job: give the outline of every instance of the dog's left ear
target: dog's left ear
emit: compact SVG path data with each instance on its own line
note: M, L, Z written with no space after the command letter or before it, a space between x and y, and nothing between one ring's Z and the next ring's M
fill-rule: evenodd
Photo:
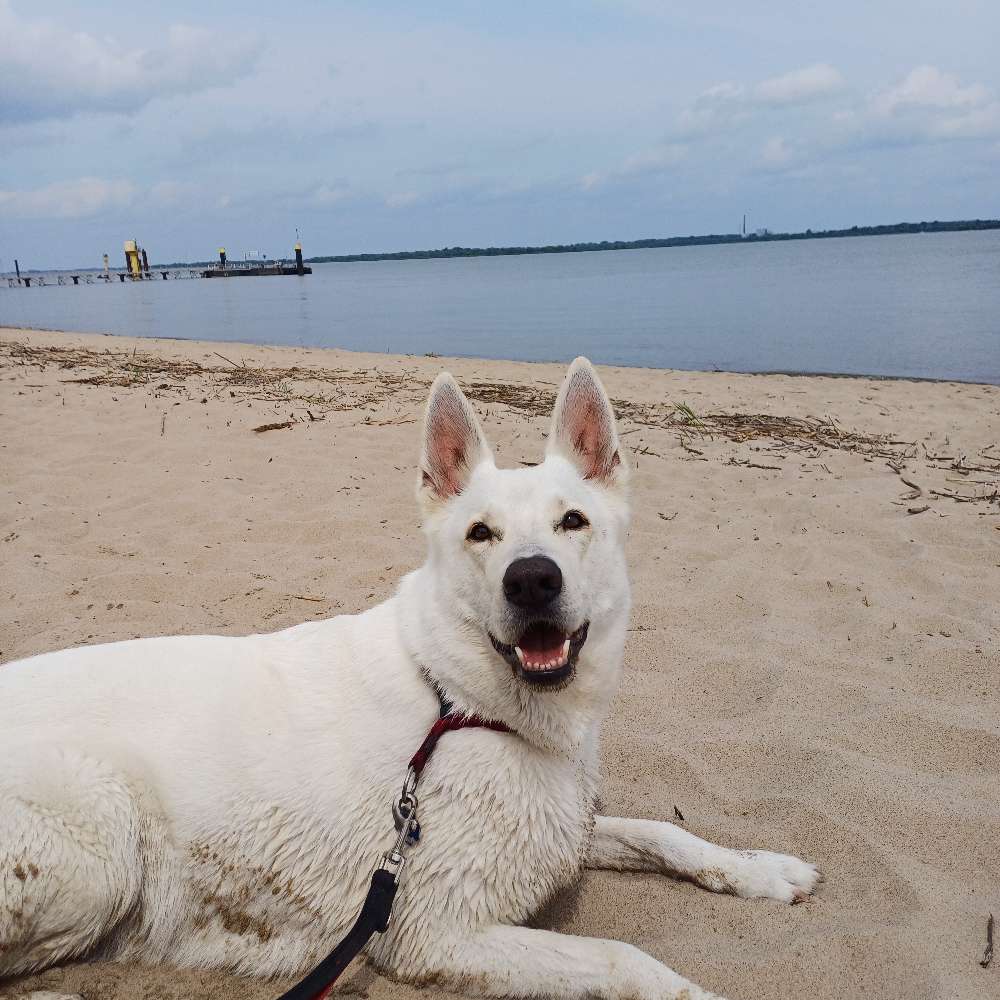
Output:
M484 461L493 461L493 456L474 411L453 377L445 372L438 376L432 386L425 415L418 495L422 501L445 501L462 492L474 468Z
M625 486L627 469L622 457L613 408L593 367L587 359L580 357L573 362L562 385L555 405L546 453L561 455L575 464L583 478L609 488Z

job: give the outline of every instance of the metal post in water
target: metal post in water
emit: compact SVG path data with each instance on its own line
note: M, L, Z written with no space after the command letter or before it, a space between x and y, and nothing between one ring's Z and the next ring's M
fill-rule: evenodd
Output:
M297 241L294 247L296 266L296 273L300 275L304 274L303 256L301 244Z

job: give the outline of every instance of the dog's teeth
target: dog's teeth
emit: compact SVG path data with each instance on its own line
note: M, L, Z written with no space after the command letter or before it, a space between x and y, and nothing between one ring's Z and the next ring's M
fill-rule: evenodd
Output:
M522 667L526 666L525 665L525 659L524 654L522 650L519 646L515 645L514 648L517 657Z
M565 663L568 661L570 649L570 639L567 638L564 642L562 650L561 661Z

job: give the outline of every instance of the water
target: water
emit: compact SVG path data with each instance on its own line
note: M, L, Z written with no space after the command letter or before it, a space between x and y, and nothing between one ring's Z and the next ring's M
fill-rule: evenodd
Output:
M707 370L816 372L1000 382L1000 231L988 231L567 254L315 265L312 276L120 283L0 290L0 324L160 337L336 347L372 351L565 361L581 353L599 363Z

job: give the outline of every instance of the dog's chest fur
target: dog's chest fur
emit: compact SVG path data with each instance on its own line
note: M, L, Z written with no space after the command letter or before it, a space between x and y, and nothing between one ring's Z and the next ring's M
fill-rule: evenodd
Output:
M429 915L472 930L492 924L522 922L579 874L592 827L596 777L596 753L587 760L572 760L533 749L517 736L481 730L465 730L444 736L418 788L421 837L409 855L389 934L374 943L373 958L385 962L404 949L416 973ZM188 918L177 947L179 960L201 964L209 952L230 966L268 967L276 971L320 958L332 939L345 932L360 908L372 866L393 839L391 804L398 792L399 774L372 772L353 796L332 812L324 802L246 803L228 812L227 827L194 839L187 845Z

